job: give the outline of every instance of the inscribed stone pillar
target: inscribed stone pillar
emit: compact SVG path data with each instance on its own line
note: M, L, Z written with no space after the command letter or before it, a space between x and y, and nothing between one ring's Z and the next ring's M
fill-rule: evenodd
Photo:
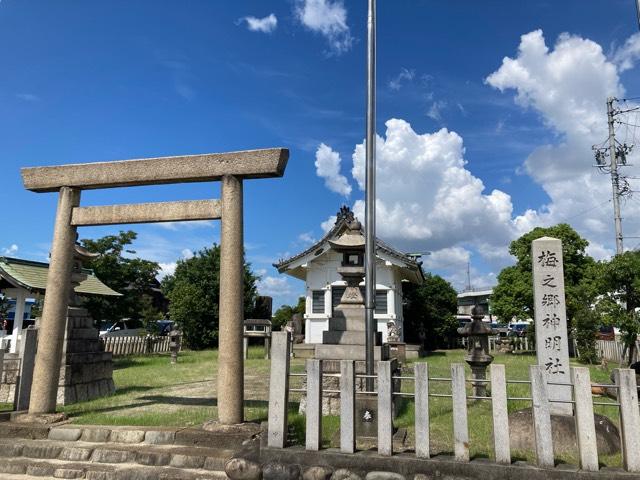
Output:
M47 288L40 325L39 342L35 364L29 409L29 414L50 413L55 412L62 350L63 346L73 263L74 244L76 239L76 227L71 226L71 217L73 208L79 205L81 191L63 186L60 190L53 237L50 264L47 277Z
M244 263L243 238L243 188L242 179L234 176L227 175L222 178L222 212L220 266L219 325L218 407L218 417L221 424L237 424L243 422L244 376L243 341L243 284Z
M536 347L538 364L544 368L545 376L548 382L570 384L570 372L564 283L562 245L559 239L545 237L532 241L532 253ZM551 413L556 414L572 415L573 409L571 403L554 403L558 401L572 401L571 386L555 385L548 385L548 391L551 402Z

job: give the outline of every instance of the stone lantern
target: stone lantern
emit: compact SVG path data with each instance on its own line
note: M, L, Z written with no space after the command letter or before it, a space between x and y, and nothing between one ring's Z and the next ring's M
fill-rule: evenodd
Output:
M340 302L343 305L358 306L364 309L364 299L359 285L363 281L365 273L364 261L365 251L365 239L361 231L361 223L352 216L347 225L347 229L342 235L335 239L329 241L330 245L336 252L341 253L343 257L341 266L336 270L347 284L345 291Z
M493 329L482 320L484 317L484 309L477 305L473 307L471 314L472 320L464 327L458 329L458 333L462 336L468 338L467 347L467 354L464 359L470 366L472 371L473 385L473 395L477 397L485 397L487 392L486 385L486 369L492 362L494 358L489 352L489 336L494 335Z
M82 302L75 291L75 288L88 277L87 272L84 270L85 264L99 257L100 254L91 252L87 249L78 243L74 245L72 272L71 275L71 286L69 292L69 306L74 307L80 307Z

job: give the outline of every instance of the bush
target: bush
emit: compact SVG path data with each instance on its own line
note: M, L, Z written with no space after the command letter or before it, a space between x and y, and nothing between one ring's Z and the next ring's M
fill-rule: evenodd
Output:
M578 309L573 319L574 323L575 337L580 362L590 364L598 363L599 359L596 344L598 328L600 322L599 315L591 308L584 306Z
M174 274L166 277L162 283L163 292L169 300L169 314L171 319L177 323L178 327L183 333L183 338L188 348L199 350L216 346L218 341L219 323L220 247L215 245L211 248L206 248L198 252L192 258L179 260ZM245 318L249 318L255 305L256 289L256 277L251 273L249 265L245 263L244 282L244 302Z

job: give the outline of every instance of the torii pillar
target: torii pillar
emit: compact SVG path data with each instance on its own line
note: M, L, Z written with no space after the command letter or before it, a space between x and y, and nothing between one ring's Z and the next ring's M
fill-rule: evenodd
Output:
M290 154L286 148L234 152L43 167L23 168L22 175L25 188L35 192L60 192L47 283L48 287L44 302L29 410L29 414L37 415L54 413L69 298L74 246L77 226L86 226L217 219L222 219L220 272L218 406L219 421L223 424L243 423L244 376L243 339L243 292L244 270L243 227L243 179L282 177ZM222 200L208 200L80 207L80 194L83 189L93 189L207 181L222 181Z

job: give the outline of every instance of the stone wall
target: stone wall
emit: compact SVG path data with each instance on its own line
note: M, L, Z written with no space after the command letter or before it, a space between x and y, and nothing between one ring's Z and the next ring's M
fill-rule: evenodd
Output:
M19 371L20 360L17 354L13 354L5 353L2 371L0 378L0 403L14 403L16 383Z
M111 394L116 391L112 377L113 369L111 352L105 352L97 330L93 326L93 322L86 309L75 307L70 307L67 322L67 329L57 397L57 403L64 405L93 399Z
M70 307L65 341L57 395L57 404L64 405L89 400L109 395L115 392L115 386L112 378L113 370L112 356L111 352L105 352L97 330L93 326L93 322L86 310L81 308ZM0 380L0 403L14 403L15 388L20 366L20 357L16 354L5 354L4 368Z

